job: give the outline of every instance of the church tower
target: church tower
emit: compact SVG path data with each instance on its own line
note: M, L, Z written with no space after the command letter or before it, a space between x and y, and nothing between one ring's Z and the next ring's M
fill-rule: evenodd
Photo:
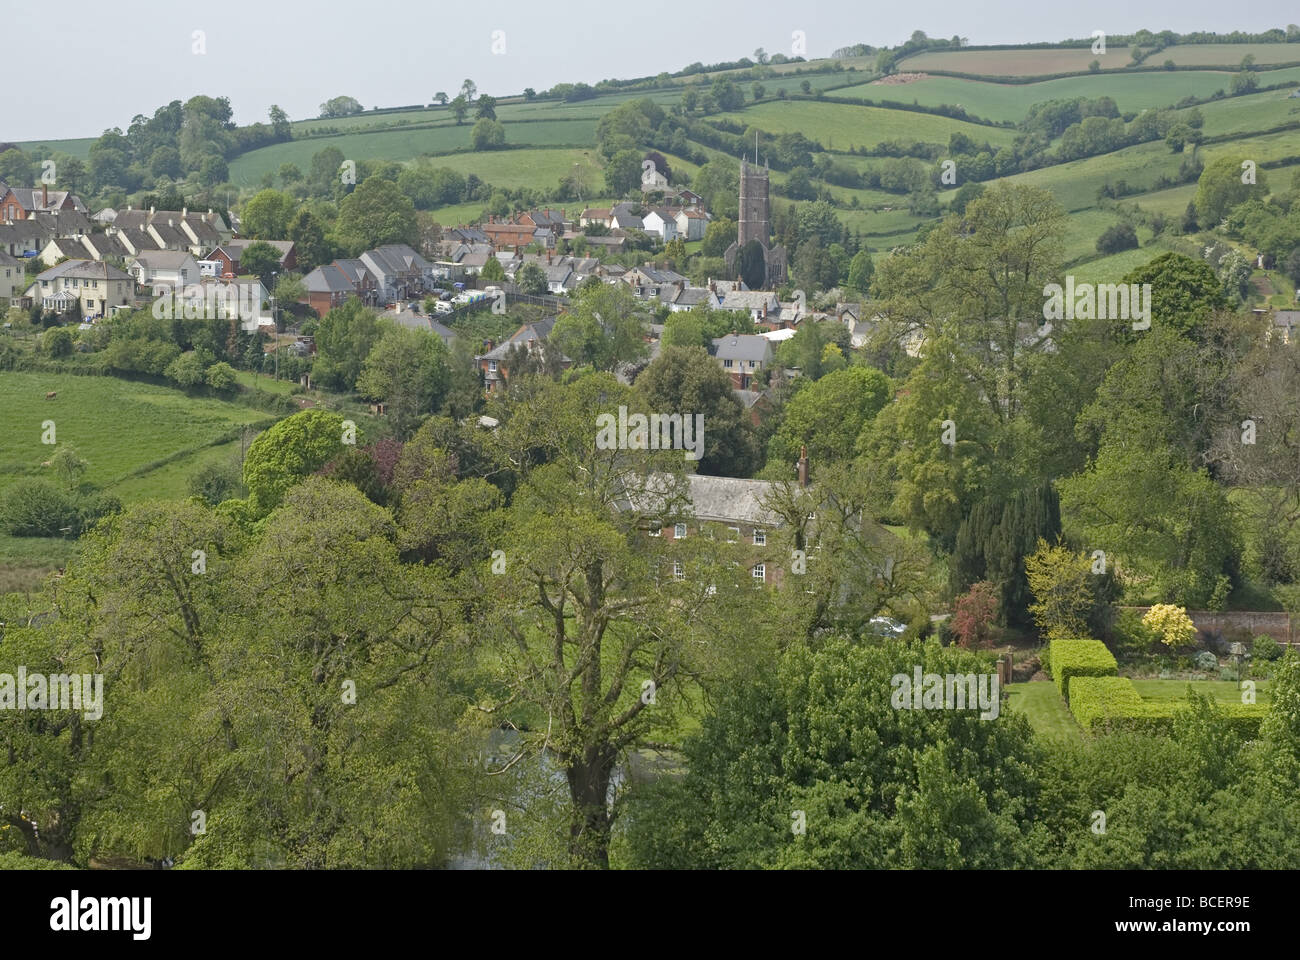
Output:
M725 257L728 274L735 278L737 272L737 262L741 247L752 241L756 241L763 247L765 271L763 287L769 290L784 283L787 275L787 256L784 246L771 246L770 171L766 165L760 167L758 163L758 151L756 134L755 162L752 166L746 158L742 157L739 180L738 232L737 241L726 250Z

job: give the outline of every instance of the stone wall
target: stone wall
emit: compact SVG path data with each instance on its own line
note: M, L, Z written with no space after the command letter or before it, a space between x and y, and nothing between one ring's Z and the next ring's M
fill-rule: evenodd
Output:
M1200 634L1200 640L1210 640L1243 630L1247 631L1251 637L1261 634L1268 634L1281 643L1300 643L1300 631L1294 630L1288 613L1276 611L1227 611L1187 610L1188 614ZM1140 613L1145 614L1149 607L1130 607Z

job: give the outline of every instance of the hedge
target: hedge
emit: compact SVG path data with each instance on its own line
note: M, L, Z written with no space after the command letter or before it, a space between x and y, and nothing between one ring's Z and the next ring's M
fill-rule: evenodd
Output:
M1085 731L1092 732L1095 722L1109 720L1117 716L1134 716L1141 712L1143 700L1130 679L1113 676L1076 676L1070 685L1070 710Z
M1090 639L1062 639L1051 641L1049 655L1052 676L1062 696L1069 700L1069 682L1071 677L1113 677L1117 675L1118 665L1113 655L1101 641Z
M1183 701L1144 701L1128 678L1076 676L1070 685L1070 710L1083 729L1089 733L1128 731L1148 735L1168 735L1173 732L1175 715ZM1259 704L1214 703L1220 726L1233 731L1246 740L1257 739L1262 721L1267 712L1267 706Z

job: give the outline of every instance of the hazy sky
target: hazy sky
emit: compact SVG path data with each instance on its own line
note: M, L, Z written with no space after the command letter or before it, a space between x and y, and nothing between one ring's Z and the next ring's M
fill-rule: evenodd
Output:
M861 0L811 0L807 2L679 0L564 0L560 2L448 2L444 0L232 0L210 5L140 0L60 0L53 43L5 44L5 83L0 89L0 142L97 135L167 103L199 94L230 97L239 124L263 120L271 103L278 103L295 119L315 117L322 101L341 94L356 96L367 107L427 103L439 89L454 95L464 77L473 78L482 93L512 94L529 85L540 91L556 83L633 77L748 56L757 47L790 54L792 31L803 30L810 59L860 41L877 46L898 44L918 28L933 36L962 35L974 44L1049 41L1090 36L1093 30L1127 34L1139 29L1258 31L1300 20L1295 0L1227 3L1216 0L1101 0L1064 4L1046 0L971 0L967 2L866 3ZM54 22L33 8L30 19L6 0L9 26ZM504 31L504 53L493 54L493 31ZM194 54L194 31L203 31L206 53Z

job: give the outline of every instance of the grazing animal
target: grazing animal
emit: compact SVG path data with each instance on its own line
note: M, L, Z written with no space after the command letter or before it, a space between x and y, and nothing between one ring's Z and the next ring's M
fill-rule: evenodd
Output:
M46 394L45 398L48 400L53 399L57 396L57 391L51 391Z

